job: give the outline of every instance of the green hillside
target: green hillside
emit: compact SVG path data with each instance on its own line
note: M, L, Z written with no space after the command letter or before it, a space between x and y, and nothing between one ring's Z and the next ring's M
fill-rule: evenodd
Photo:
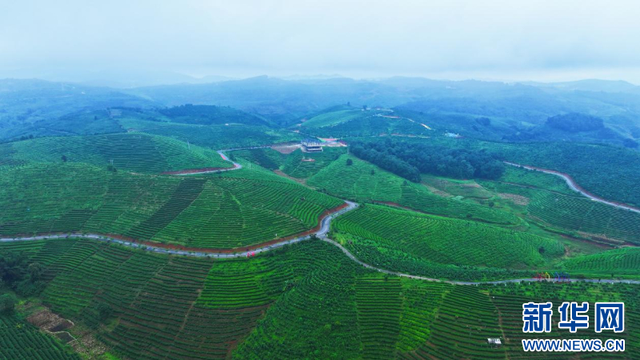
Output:
M563 267L568 271L575 270L582 270L605 274L609 273L616 276L623 275L638 275L638 270L640 267L640 248L621 248L600 253L571 259L563 263Z
M509 161L568 173L587 191L610 200L639 205L640 154L637 149L640 136L638 86L611 83L611 91L596 82L553 85L432 80L400 77L372 81L343 78L280 79L265 77L214 82L212 77L192 80L203 84L114 89L30 80L0 80L0 360L9 359L438 359L523 359L522 339L625 339L625 353L537 353L539 359L640 358L640 214L583 197L557 176L510 166ZM625 332L571 332L557 327L557 308L562 301L590 302L589 317L595 318L593 303L613 301L625 303ZM554 318L551 333L523 334L523 302L554 302ZM324 147L321 153L303 153L299 142L308 137L341 138L350 146ZM572 282L541 280L558 275L569 276ZM275 242L304 236L306 240L272 246ZM500 338L501 346L488 345L488 338ZM349 205L339 216L325 216Z
M195 105L188 104L184 105L163 109L157 111L171 121L175 122L191 124L208 125L242 124L251 125L269 125L267 122L256 116L239 110L228 107L223 107L207 105Z
M505 160L526 165L549 169L568 174L582 187L592 193L612 201L617 201L640 206L640 193L635 190L637 186L638 172L640 168L640 154L637 150L614 146L569 142L523 143L517 144L512 143L484 142L468 139L439 139L440 144L456 148L465 148L477 151L484 149L490 152L498 154Z
M11 315L0 315L0 358L7 359L54 359L58 360L75 359L81 359L79 355L74 354L70 346L66 346L52 336L41 332L34 326L12 313Z
M262 148L258 149L254 149L233 151L228 155L237 161L237 159L245 159L252 163L256 164L266 169L271 170L275 170L279 169L282 164L284 160L285 156L279 152L270 148Z
M139 240L147 240L200 247L231 248L258 243L302 232L317 225L320 214L343 203L339 200L310 190L291 181L275 177L271 181L257 175L259 179L215 176L195 177L154 176L121 172L114 173L101 168L68 162L54 165L30 165L0 173L0 203L3 210L0 216L0 234L5 235L76 231L123 235Z
M505 168L505 172L498 181L502 183L521 185L521 186L533 188L537 188L569 195L577 195L576 192L571 189L562 178L548 174L534 171L530 171L519 168L509 166Z
M0 256L12 252L23 252L30 262L42 264L47 284L40 296L50 309L76 324L67 330L76 337L90 336L106 347L101 350L119 358L196 357L204 359L253 358L258 351L263 358L300 358L309 353L319 358L500 358L521 356L522 322L522 303L530 301L551 301L555 304L564 301L625 301L627 332L606 334L608 338L621 338L627 341L626 353L598 353L599 358L637 357L640 353L639 331L640 305L637 301L640 289L637 285L596 283L558 284L544 282L500 285L461 286L395 277L369 271L348 259L335 246L319 241L311 241L290 246L268 255L230 260L201 259L159 255L86 240L67 239L47 242L0 243ZM556 338L566 335L565 331L553 327L545 337ZM486 346L489 337L502 338L503 347ZM19 356L31 357L28 347L16 347ZM589 330L579 336L587 338L601 338ZM555 358L572 358L573 354L553 354ZM17 335L17 329L11 327L4 330ZM0 348L0 356L8 356L5 348Z
M339 107L337 108L330 108L311 117L303 121L297 128L304 132L315 136L326 137L353 137L368 136L391 135L406 135L422 137L427 137L433 135L433 131L429 127L424 124L409 117L406 117L389 109L367 109L348 107Z
M287 131L275 129L265 126L239 124L207 125L192 124L152 121L143 120L135 118L124 118L119 121L124 128L130 131L144 132L150 134L166 136L201 146L217 150L221 149L265 145L296 140L300 139L299 135Z
M518 269L533 269L548 266L564 254L564 248L558 240L505 229L487 224L463 220L449 219L375 205L366 205L339 218L334 225L337 238L357 255L362 254L365 262L377 264L391 270L406 271L396 267L395 259L400 263L404 260L413 258L423 263L425 269L432 263L447 265ZM426 270L418 269L421 274L438 277L436 271L426 274Z
M288 154L283 154L270 148L243 150L235 151L230 154L235 158L243 158L270 170L280 170L287 175L300 179L306 179L314 175L347 152L346 147L324 147L323 152L311 153L304 153L301 149L297 149Z
M89 136L49 137L10 143L0 144L0 153L6 153L7 157L0 161L0 165L7 165L36 162L56 163L61 164L65 162L80 162L106 168L110 164L119 170L147 173L157 173L190 169L213 168L223 168L232 167L231 163L223 160L216 152L169 138L137 133L113 134Z
M334 126L341 123L364 117L365 113L359 108L339 108L332 111L323 112L303 121L301 126L304 128L319 128L331 126Z
M640 165L640 153L634 150L617 147L600 145L554 143L543 146L530 145L517 147L511 146L505 151L503 156L507 159L525 164L554 170L566 173L572 176L578 184L587 190L605 198L628 203L640 206L640 195L635 191ZM594 171L594 169L607 169L602 171Z
M449 199L430 192L425 186L409 182L402 178L352 156L345 154L324 168L307 180L307 184L333 195L358 201L388 202L427 213L466 219L472 219L501 224L515 224L519 221L516 216L508 212L460 199ZM351 160L351 165L347 165L347 160Z
M300 150L297 150L288 155L285 160L282 167L282 171L288 175L297 178L308 178L314 175L334 161L347 151L344 147L334 148L325 147L323 152L315 153L304 153Z
M611 242L617 244L624 241L638 244L640 237L640 214L594 201L571 190L561 179L549 174L538 173L520 169L511 169L498 182L484 181L480 182L485 188L493 191L500 196L512 200L524 213L524 217L529 221L540 223L554 229L582 237L592 238L598 241Z

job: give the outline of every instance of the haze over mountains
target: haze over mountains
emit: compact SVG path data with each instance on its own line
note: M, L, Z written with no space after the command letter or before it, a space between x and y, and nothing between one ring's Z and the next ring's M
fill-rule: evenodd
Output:
M588 80L559 83L512 83L469 80L463 81L449 81L420 78L396 77L372 80L357 80L349 78L316 76L309 78L284 79L275 77L260 76L246 79L226 80L221 77L215 82L205 79L206 83L189 83L194 78L183 78L170 80L179 83L153 86L118 88L77 83L11 79L0 80L0 103L3 107L0 120L26 124L61 117L75 112L116 107L144 107L148 108L174 106L186 104L228 106L260 116L276 126L291 126L311 113L347 103L357 107L382 107L440 118L443 123L452 123L451 128L455 130L456 116L491 118L500 135L515 139L534 139L533 135L522 135L545 123L549 117L563 114L576 113L601 118L606 126L614 131L609 136L621 139L637 139L640 133L640 87L624 81ZM1 137L5 139L20 135L14 131ZM114 77L112 82L115 86L118 80Z

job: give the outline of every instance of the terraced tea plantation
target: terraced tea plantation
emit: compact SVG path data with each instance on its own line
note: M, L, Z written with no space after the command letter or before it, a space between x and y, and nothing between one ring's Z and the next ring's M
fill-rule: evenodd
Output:
M541 223L547 226L582 237L593 238L599 241L615 243L627 242L640 244L640 214L594 201L570 190L566 184L564 186L548 178L557 178L552 175L530 172L530 174L522 173L525 169L507 172L506 181L496 182L482 181L483 186L496 192L516 200L514 202L525 209L528 220Z
M640 268L640 248L632 248L626 247L607 251L597 254L593 254L568 260L562 264L567 271L578 269L584 271L590 271L594 273L605 274L609 273L614 276L627 275L637 276Z
M313 352L319 358L341 357L354 358L509 358L522 356L522 303L530 301L570 301L578 298L585 301L625 301L627 325L625 333L605 335L627 340L626 353L599 353L597 358L634 358L640 355L640 302L640 287L636 285L584 283L575 284L531 283L501 285L463 286L394 277L370 271L349 260L335 247L322 241L308 241L257 257L228 260L201 259L160 255L87 240L65 239L52 241L32 241L17 243L0 243L0 257L14 251L26 253L30 263L38 262L44 268L46 286L40 297L44 305L75 324L67 330L84 343L97 342L103 347L92 347L95 357L138 358L253 358L256 353L268 358L298 358ZM71 358L64 347L30 325L18 326L17 318L2 316L0 322L1 341L20 346L0 347L0 358ZM563 338L571 334L554 327L548 338ZM502 338L503 347L487 346L487 338ZM603 338L593 332L584 332L583 337ZM556 354L552 358L565 358L565 354Z
M261 148L257 149L241 150L234 151L229 154L232 158L236 159L244 159L252 163L260 166L266 169L271 170L275 170L279 169L282 164L284 160L285 156L277 151L269 148Z
M299 125L304 132L315 136L328 137L355 137L359 136L400 135L427 136L432 135L432 131L425 127L421 123L405 117L389 109L369 109L365 111L361 108L346 106L337 106L303 120Z
M343 201L307 189L293 182L271 181L263 181L220 177L209 181L189 206L172 219L168 225L162 227L163 220L151 218L145 223L140 225L141 230L148 234L158 229L162 229L148 238L155 241L174 242L177 237L177 243L198 247L231 248L254 244L303 232L318 225L320 216L325 212L342 205ZM166 205L168 212L174 206L178 206L182 200L172 198ZM163 216L164 211L158 211L159 216Z
M459 218L479 220L499 224L516 224L520 221L516 216L509 212L480 205L474 202L457 199L450 199L430 192L425 186L409 182L395 175L352 156L344 155L307 180L307 184L333 195L357 201L378 202L388 202L427 213ZM347 165L348 158L352 161L352 165Z
M576 195L576 192L570 189L566 183L562 178L536 171L532 171L514 167L512 166L507 166L503 175L499 180L499 182L503 183L519 185L547 190L557 192L568 195Z
M212 168L227 168L233 165L225 161L214 151L206 149L180 141L165 137L131 133L129 134L115 134L88 136L48 137L10 143L0 144L0 152L10 156L3 162L23 164L37 162L55 163L59 164L67 162L90 164L106 168L109 164L120 170L148 173L157 173L189 169Z
M516 269L531 269L547 267L564 254L564 248L558 240L509 230L486 224L466 220L449 219L375 205L366 205L339 218L335 223L334 228L339 239L358 256L362 252L362 259L366 262L382 266L390 270L400 270L395 265L397 260L404 258L415 258L427 264L432 263L444 265L469 266ZM371 248L376 249L378 254L370 252Z
M640 358L640 284L640 261L640 214L599 203L573 192L557 177L510 167L503 174L502 152L519 144L481 143L466 134L487 134L498 141L511 123L499 116L489 118L376 107L341 105L310 114L329 100L303 106L291 95L292 108L264 102L242 105L256 114L227 107L189 104L168 109L149 95L144 108L110 107L108 101L59 118L36 120L0 146L0 305L0 359L523 359L522 304L527 302L624 301L626 329L621 333L580 332L578 336L557 329L531 338L605 338L626 339L625 353L539 353L540 359ZM325 147L322 153L302 153L298 141L311 135L377 141L389 149L364 153L344 147ZM427 147L400 147L395 142L432 142L447 155L424 157ZM541 273L561 274L591 282L553 283L533 278ZM627 190L634 180L632 169L619 172ZM231 101L202 93L200 103ZM580 145L582 156L595 153L600 146ZM606 149L605 153L635 158L631 151ZM535 149L527 143L513 156L534 160L522 151ZM33 240L37 234L64 234L55 239ZM446 125L462 133L464 138L444 133ZM305 240L271 246L275 242L305 236ZM631 202L632 195L600 190ZM88 236L97 233L139 244ZM580 178L586 176L585 167L570 167ZM488 338L501 338L501 346L488 345ZM249 79L249 83L270 83L272 79ZM364 93L356 101L380 96ZM188 91L166 104L191 96ZM555 149L572 149L569 141ZM10 120L23 121L17 112ZM344 208L339 216L325 217ZM448 175L457 179L418 173ZM353 152L373 162L355 158ZM464 128L473 122L474 132Z
M282 167L282 171L288 175L296 178L305 179L314 175L340 157L340 155L346 153L346 149L341 147L333 148L325 147L323 152L315 153L304 153L300 150L297 150L288 155L285 160Z
M123 127L141 132L168 137L216 150L234 148L265 145L300 140L300 136L291 132L274 129L266 126L258 125L233 124L223 125L205 125L150 121L128 118L119 120Z
M79 355L74 354L71 348L63 345L52 336L45 334L39 332L38 328L21 319L14 315L0 315L0 356L4 359L53 359L57 360L72 359L81 359Z
M86 165L67 163L55 165L33 165L0 173L0 203L3 209L0 215L0 234L4 236L23 234L60 232L84 232L122 235L138 240L146 240L199 247L220 248L236 248L301 233L316 226L322 214L343 204L341 200L310 190L292 181L273 176L273 180L215 176L203 177L188 177L137 175L121 172L116 173Z
M348 107L339 107L330 111L325 111L304 121L301 125L304 128L309 129L333 126L341 123L346 122L362 117L364 117L362 109L356 109Z
M314 153L304 153L299 148L288 154L283 154L275 150L268 148L234 151L230 154L235 158L245 159L253 163L270 170L280 170L287 175L300 179L307 179L321 170L346 152L346 148L342 147L325 147L322 152Z

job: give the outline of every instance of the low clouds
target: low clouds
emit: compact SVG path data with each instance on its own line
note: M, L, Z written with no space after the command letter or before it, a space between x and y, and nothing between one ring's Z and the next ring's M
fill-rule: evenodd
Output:
M55 69L83 72L123 68L179 71L196 75L215 74L245 76L265 73L275 75L333 73L356 76L424 75L429 76L496 77L523 76L540 77L546 74L582 74L587 77L611 76L634 81L634 69L640 66L640 51L635 44L640 36L640 3L633 1L429 1L407 0L383 1L248 1L244 0L224 1L191 0L175 1L62 1L58 2L25 0L4 5L0 15L0 76L11 71L42 73Z

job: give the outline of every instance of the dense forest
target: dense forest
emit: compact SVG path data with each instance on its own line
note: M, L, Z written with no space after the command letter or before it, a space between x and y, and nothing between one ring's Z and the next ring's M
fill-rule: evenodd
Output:
M8 288L23 296L30 296L39 295L45 284L42 280L42 276L45 268L40 264L36 262L30 262L27 256L22 253L8 253L10 254L0 255L0 290L4 287Z
M599 118L579 113L568 113L570 114L558 115L550 117L546 120L546 125L553 128L569 132L578 132L599 130L604 128L603 120Z
M225 107L208 105L198 105L187 104L159 110L161 114L167 116L175 122L179 122L191 124L206 125L221 125L234 123L236 124L259 125L268 125L267 122L254 115L235 109L229 107Z
M377 147L369 143L356 143L352 148L351 152L356 156L366 161L368 161L390 172L414 182L420 182L421 179L419 170L402 159L389 152L387 148L381 147Z
M420 181L420 173L463 179L475 178L496 179L504 173L504 164L493 155L483 150L475 151L464 149L452 149L442 146L417 143L410 143L388 139L384 141L376 142L352 142L352 153L362 159L373 163L384 169L415 182Z

